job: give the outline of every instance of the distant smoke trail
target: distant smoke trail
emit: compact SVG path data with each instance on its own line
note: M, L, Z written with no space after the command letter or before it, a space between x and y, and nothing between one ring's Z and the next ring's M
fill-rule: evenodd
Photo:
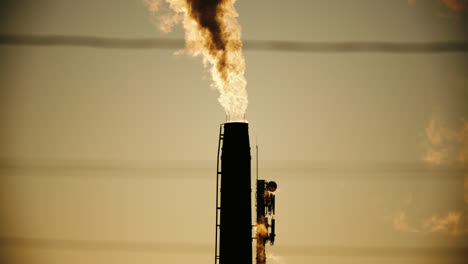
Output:
M0 45L13 45L36 46L60 46L83 47L111 49L174 49L183 48L184 41L179 39L170 39L144 38L136 39L114 38L87 36L54 35L34 35L0 34Z
M245 40L243 46L243 50L267 51L326 53L347 53L364 52L387 53L439 53L462 52L468 52L468 42L306 42L284 41L256 40ZM148 38L115 38L88 36L48 35L26 35L0 34L0 45L48 46L59 46L86 47L108 49L183 49L185 41L180 39Z
M243 121L248 104L246 88L246 80L244 76L245 68L245 62L242 52L241 30L236 18L238 15L234 7L235 0L165 0L174 14L165 14L159 18L160 29L167 32L171 29L173 25L180 21L182 22L185 30L185 48L192 56L202 56L205 66L212 65L210 70L213 81L212 86L216 88L220 93L219 102L223 107L228 117L229 121ZM147 0L146 2L153 13L158 11L161 8L162 0Z
M97 252L107 252L111 251L122 252L144 252L151 253L156 252L178 254L190 253L195 254L209 254L211 251L211 244L164 243L160 243L145 241L98 240L84 240L41 238L15 237L0 237L0 249L8 248L50 250L55 250L59 252L62 250L71 251L85 251L89 250ZM414 247L409 246L391 247L376 247L336 246L284 246L276 250L285 256L323 256L328 257L332 256L339 257L373 257L391 259L405 257L415 257L444 258L446 257L466 259L468 250L467 246L453 247ZM272 258L270 263L274 263L274 258Z

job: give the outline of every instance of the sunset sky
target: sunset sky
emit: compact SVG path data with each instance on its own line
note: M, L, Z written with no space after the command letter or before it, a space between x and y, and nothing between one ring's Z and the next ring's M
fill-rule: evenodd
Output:
M217 101L218 92L210 87L210 76L200 59L176 53L178 49L103 49L83 47L0 45L0 263L213 263L214 256L216 160L219 126L225 119L224 111ZM274 254L266 263L465 263L468 238L468 53L392 53L370 52L336 53L245 50L247 90L249 101L246 117L249 123L252 150L259 144L260 177L278 181L276 245L265 250ZM254 0L238 0L236 4L243 40L267 40L301 42L468 42L468 0ZM18 0L0 4L0 34L69 35L126 38L185 38L180 24L170 33L162 33L142 0Z

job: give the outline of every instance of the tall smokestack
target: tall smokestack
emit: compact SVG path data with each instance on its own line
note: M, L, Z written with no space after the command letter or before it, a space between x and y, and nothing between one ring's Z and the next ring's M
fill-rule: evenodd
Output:
M221 191L219 237L219 256L220 264L252 264L252 248L251 193L251 158L249 136L247 123L234 122L224 124L224 133L219 136L222 141L221 168Z

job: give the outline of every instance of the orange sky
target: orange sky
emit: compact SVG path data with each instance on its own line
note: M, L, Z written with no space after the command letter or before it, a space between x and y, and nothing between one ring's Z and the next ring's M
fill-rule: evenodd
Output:
M31 47L2 45L0 49L0 123L0 214L0 258L12 263L203 263L213 260L214 214L216 153L219 124L225 120L224 111L217 102L218 92L210 88L210 77L198 58L174 54L175 50L108 50L78 47ZM260 149L260 176L278 181L276 245L266 250L276 254L271 263L351 263L427 263L426 255L435 256L434 263L462 263L458 249L468 247L467 169L465 156L468 89L466 53L418 54L273 52L245 50L248 101L247 118L250 125L252 147L258 142ZM467 14L461 8L454 11L438 0L417 1L334 0L298 1L238 0L236 4L243 39L297 41L381 41L402 42L467 41ZM144 37L183 38L183 30L179 27L167 35L158 31L146 6L139 0L86 1L56 0L30 1L7 1L0 9L0 33L84 35L111 37ZM426 157L441 157L439 162L432 162Z

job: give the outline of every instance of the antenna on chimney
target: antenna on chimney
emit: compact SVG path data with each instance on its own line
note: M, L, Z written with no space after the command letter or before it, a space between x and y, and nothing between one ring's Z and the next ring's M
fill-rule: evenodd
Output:
M258 136L256 139L256 179L258 182Z

